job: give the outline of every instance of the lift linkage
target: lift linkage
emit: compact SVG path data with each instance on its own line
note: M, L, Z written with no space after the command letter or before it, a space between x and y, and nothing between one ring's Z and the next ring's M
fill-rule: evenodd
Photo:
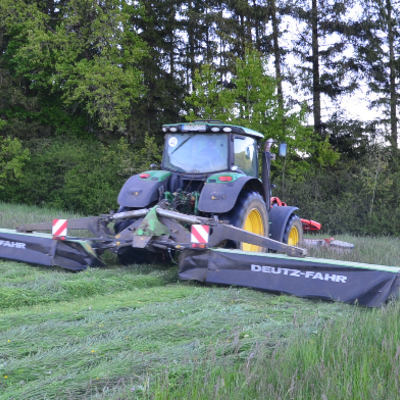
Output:
M143 209L109 214L98 217L88 217L68 220L68 230L88 230L96 237L82 239L94 241L93 248L97 251L108 249L117 249L124 246L128 246L155 251L159 249L176 249L180 250L191 246L191 235L188 226L196 224L210 226L210 233L207 247L217 247L227 240L255 245L274 252L284 253L294 257L306 257L306 250L301 248L288 245L244 230L224 223L216 217L210 218L188 215L156 206L150 209ZM17 228L17 232L30 233L37 231L47 231L52 229L52 222L34 223L21 225ZM132 219L132 223L116 236L108 226L117 220Z

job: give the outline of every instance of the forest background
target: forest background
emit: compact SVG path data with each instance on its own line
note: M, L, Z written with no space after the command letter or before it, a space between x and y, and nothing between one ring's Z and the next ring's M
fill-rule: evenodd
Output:
M225 0L200 0L193 2L173 0L136 1L51 0L1 0L0 8L0 201L31 204L96 215L117 208L116 197L123 182L134 173L148 169L150 163L160 161L163 138L160 125L199 118L213 118L250 127L276 140L285 140L289 145L290 153L286 160L277 160L273 166L274 195L301 209L300 216L322 222L325 231L365 235L400 234L400 154L398 148L398 120L400 61L400 3L394 0ZM356 110L360 96L371 111L360 117L348 112L349 103Z

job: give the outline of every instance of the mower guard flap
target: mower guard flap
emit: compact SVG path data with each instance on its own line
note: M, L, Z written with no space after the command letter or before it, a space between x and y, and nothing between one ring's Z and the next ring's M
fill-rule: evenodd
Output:
M89 241L68 238L67 240L53 240L51 235L42 233L29 234L16 232L16 230L0 229L0 258L44 266L59 266L70 270L77 271L85 270L88 266L93 267L101 267L105 264L98 258L93 250Z
M397 296L400 288L400 268L327 259L290 257L281 254L245 252L237 250L213 249L202 250L194 249L185 249L181 255L179 269L179 277L183 280L196 280L212 284L233 285L253 288L278 293L283 293L308 298L317 298L375 307L382 305L391 295Z

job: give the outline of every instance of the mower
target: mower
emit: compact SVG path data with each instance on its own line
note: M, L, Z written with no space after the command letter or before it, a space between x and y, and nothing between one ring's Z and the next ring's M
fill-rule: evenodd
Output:
M87 268L104 266L101 256L106 250L116 253L123 264L162 262L166 260L175 260L179 253L179 278L218 284L246 286L281 293L358 303L373 306L379 305L398 289L400 268L338 261L306 258L307 251L302 248L303 224L297 213L297 207L271 203L271 161L276 155L271 153L272 139L262 143L264 136L254 130L213 120L199 120L192 123L168 124L161 127L166 137L161 168L152 163L149 170L133 176L126 181L118 195L119 211L100 216L21 225L15 230L0 229L0 258L48 266L56 265L72 270L79 271ZM87 238L70 236L66 230L88 230L92 237ZM278 156L286 156L286 143L279 143ZM40 231L53 231L49 235Z

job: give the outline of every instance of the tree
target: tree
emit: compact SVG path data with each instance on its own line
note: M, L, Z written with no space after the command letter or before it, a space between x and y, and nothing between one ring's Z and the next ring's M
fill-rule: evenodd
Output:
M170 0L165 1L157 0L152 2L144 1L140 14L132 14L131 21L132 27L138 34L141 40L146 44L150 57L143 58L138 64L143 73L143 83L146 88L146 92L142 94L129 119L129 123L134 131L132 139L141 145L143 141L143 132L153 133L159 131L161 124L181 119L180 112L183 107L183 99L187 90L185 73L186 53L186 44L183 37L179 33L185 30L183 20L178 18L178 13L180 16L184 1Z
M279 105L283 110L283 92L282 83L281 60L281 56L282 50L279 44L279 38L281 33L279 28L280 20L277 8L277 0L269 0L270 11L270 15L272 24L274 57L275 70L275 74L277 82L277 88Z
M383 110L384 118L378 118L376 122L389 127L389 132L386 136L394 150L398 148L398 124L397 109L400 99L399 87L400 67L400 32L398 27L400 23L400 2L395 0L360 0L363 8L362 17L353 26L352 37L357 46L357 54L361 71L363 72L368 84L370 94L374 95L374 99L370 103L370 107Z
M220 84L218 73L215 69L208 65L204 65L195 75L195 91L186 99L190 108L188 120L193 120L197 118L216 118L224 122L248 127L264 134L266 140L270 138L287 142L293 156L291 161L289 157L288 167L291 174L300 176L309 165L309 161L314 160L321 165L334 163L338 158L338 154L333 151L327 140L321 140L306 124L306 114L304 108L299 112L290 112L280 107L276 87L276 81L268 72L267 59L258 52L254 51L247 51L243 60L238 60L236 69L237 74L233 77L229 88ZM296 164L291 164L296 158ZM282 164L279 168L283 168Z
M351 79L350 73L353 60L343 56L349 45L344 34L348 28L348 22L347 17L353 0L333 0L329 1L317 0L311 0L311 7L309 0L297 0L289 11L298 22L298 35L294 43L293 52L301 61L297 67L300 84L300 89L312 94L312 107L314 122L314 129L320 136L324 136L322 112L322 95L326 95L330 100L334 101L344 94L352 92L357 86L355 79Z
M30 97L37 97L43 108L52 97L61 99L56 103L68 114L86 114L87 120L92 122L92 128L103 134L116 132L126 133L126 120L135 101L145 90L142 84L142 73L135 64L146 55L146 47L129 25L130 15L139 11L136 6L121 0L112 0L105 2L93 0L76 0L44 3L40 1L33 2L4 0L0 6L0 27L7 37L6 46L2 61L13 77L22 79ZM58 125L52 113L53 123Z

